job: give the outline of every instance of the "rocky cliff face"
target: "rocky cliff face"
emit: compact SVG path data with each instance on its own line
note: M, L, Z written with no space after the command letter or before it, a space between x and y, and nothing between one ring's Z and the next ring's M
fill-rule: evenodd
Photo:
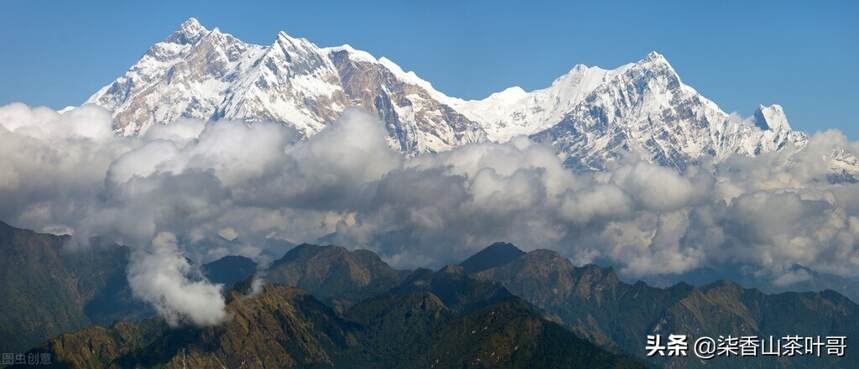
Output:
M386 59L378 61L367 55L350 47L328 48L328 55L337 67L341 85L351 105L376 114L385 124L392 146L406 153L436 152L446 150L464 144L486 141L486 134L480 125L444 103L444 99L436 99L440 95L427 83L404 72L397 66Z

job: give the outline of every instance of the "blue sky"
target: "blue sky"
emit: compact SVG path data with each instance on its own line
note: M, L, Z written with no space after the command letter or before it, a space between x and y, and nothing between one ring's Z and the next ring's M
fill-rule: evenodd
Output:
M186 18L193 15L209 28L216 26L244 40L264 44L272 43L278 30L308 39L323 47L347 43L376 55L389 57L407 70L412 70L449 95L476 99L515 84L528 90L543 87L578 63L612 67L642 58L653 49L665 55L684 80L727 110L749 116L758 104L782 103L794 128L812 132L828 128L839 128L852 139L859 139L859 119L854 112L859 97L859 1L626 1L622 2L460 1L247 1L233 3L217 1L147 2L113 1L64 2L36 0L6 0L0 15L0 104L16 101L57 108L77 104L132 65L151 45L167 36Z

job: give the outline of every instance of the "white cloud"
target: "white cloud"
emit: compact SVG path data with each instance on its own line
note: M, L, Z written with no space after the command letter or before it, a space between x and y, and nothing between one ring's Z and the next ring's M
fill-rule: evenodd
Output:
M371 248L400 267L434 266L458 260L497 240L511 241L526 249L551 248L579 262L596 261L616 265L621 272L632 277L684 273L700 268L752 267L763 277L784 283L800 279L788 275L795 264L843 276L856 276L859 265L859 184L827 182L832 156L840 148L859 153L859 146L833 130L812 137L806 149L796 153L790 149L753 158L734 157L723 163L692 168L684 174L640 161L623 162L606 173L574 173L566 169L550 149L519 137L506 144L474 144L443 153L404 158L386 145L384 127L371 116L353 111L309 140L296 143L294 133L279 124L228 122L206 123L188 120L151 128L142 138L123 138L104 134L111 125L109 115L95 106L60 114L15 103L0 110L0 219L37 230L74 229L76 242L84 245L89 235L99 235L134 247L141 260L134 260L136 293L157 305L165 317L202 324L217 320L211 310L193 317L198 298L221 301L213 286L187 279L180 255L205 260L228 253L262 256L272 236L299 242L325 238L344 246ZM145 279L158 277L177 284L178 291L192 291L190 301L156 293ZM180 242L173 248L154 247L157 234L173 233ZM151 260L166 260L167 269L158 269ZM234 240L218 237L228 228Z
M145 251L138 251L129 267L128 280L135 296L153 305L159 313L172 325L176 325L186 320L195 325L204 326L218 324L226 319L225 305L221 295L221 285L212 285L205 281L193 281L188 279L191 267L187 260L181 255L176 244L176 237L171 233L163 232L157 234L152 241L152 247Z

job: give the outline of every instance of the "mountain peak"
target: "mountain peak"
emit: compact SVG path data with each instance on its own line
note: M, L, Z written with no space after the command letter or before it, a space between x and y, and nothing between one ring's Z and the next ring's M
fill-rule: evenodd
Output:
M558 77L552 82L552 86L556 86L571 83L571 79L575 81L580 80L584 76L588 74L593 73L599 74L600 79L603 73L607 72L607 71L597 66L590 66L583 64L576 64L566 73ZM577 82L573 82L574 84Z
M593 264L588 264L583 266L574 268L575 274L579 281L584 282L586 281L592 285L597 284L605 286L615 286L620 283L620 278L612 267L603 267Z
M366 250L350 250L337 246L320 246L302 243L286 253L283 257L272 263L267 270L265 278L269 282L302 288L317 297L338 307L343 307L390 289L400 282L402 274L385 263L373 252Z
M783 130L790 130L790 127L782 106L776 104L767 106L761 105L756 109L754 116L756 126L764 130L778 131Z
M504 265L516 259L525 253L512 244L501 242L497 242L485 248L476 254L463 261L460 265L467 274L477 273L484 270Z
M190 17L181 24L176 31L167 38L168 42L183 44L192 44L199 40L204 35L209 32L195 17Z
M667 59L661 54L655 51L650 51L647 55L643 60L648 61L659 62L663 62L667 63Z
M517 100L522 98L528 95L528 94L525 90L518 86L514 86L505 89L501 91L493 93L485 99L495 102L502 103L510 103Z
M675 74L676 73L671 65L665 56L655 51L651 51L642 59L634 64L643 67L647 69L665 69L670 71Z
M293 40L295 39L284 31L279 31L277 35L277 39L281 40L279 39Z
M288 45L288 47L292 48L303 41L307 41L304 39L290 36L290 35L283 31L279 31L276 39L275 44Z
M586 65L582 64L575 64L568 73L580 73L585 71L590 68Z
M258 264L251 259L243 256L233 255L228 255L214 261L202 265L201 270L203 274L210 282L230 286L251 276L256 272Z
M184 21L180 26L180 30L205 30L205 29L196 17L190 17Z
M515 86L480 100L462 100L437 91L432 84L383 56L376 57L347 45L321 48L311 41L279 32L270 47L246 43L226 33L206 29L196 18L189 18L163 43L156 44L139 63L87 100L112 111L117 132L126 135L140 134L155 124L168 124L180 118L277 121L297 130L304 139L318 132L338 118L346 107L355 105L379 116L386 124L391 144L409 155L447 150L463 144L486 141L505 142L519 135L550 143L568 167L597 170L623 155L626 147L646 147L655 163L681 168L707 154L721 159L736 153L750 155L777 150L787 142L805 143L803 134L778 128L776 137L746 124L739 130L723 128L728 115L683 82L662 54L652 51L636 62L609 70L578 64L544 88L527 92ZM765 127L787 127L769 114ZM718 130L727 137L715 142L713 131ZM190 68L172 68L180 61ZM163 83L170 80L184 83Z

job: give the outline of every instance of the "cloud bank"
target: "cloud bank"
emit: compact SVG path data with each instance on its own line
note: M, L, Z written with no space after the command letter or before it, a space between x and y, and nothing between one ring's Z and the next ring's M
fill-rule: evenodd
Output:
M834 130L816 135L802 151L791 148L753 158L737 157L718 164L702 163L682 173L633 159L622 161L603 173L575 173L565 168L550 148L519 137L505 144L474 144L443 153L405 158L387 147L384 128L374 117L350 110L336 123L307 140L298 142L290 129L276 123L206 122L187 120L152 128L140 137L115 137L109 112L88 105L60 115L48 109L12 104L0 108L0 219L29 229L74 233L72 247L86 247L88 238L97 235L134 248L129 277L135 295L153 304L168 321L209 325L224 319L220 287L193 278L186 258L201 262L230 253L260 257L273 239L307 242L320 240L348 247L373 249L397 267L436 266L462 259L494 241L510 241L526 249L551 248L579 263L597 262L614 265L625 276L679 275L701 269L744 270L773 283L788 285L809 277L796 272L795 265L841 276L856 277L859 269L859 183L832 180L833 166L859 152L859 147Z

